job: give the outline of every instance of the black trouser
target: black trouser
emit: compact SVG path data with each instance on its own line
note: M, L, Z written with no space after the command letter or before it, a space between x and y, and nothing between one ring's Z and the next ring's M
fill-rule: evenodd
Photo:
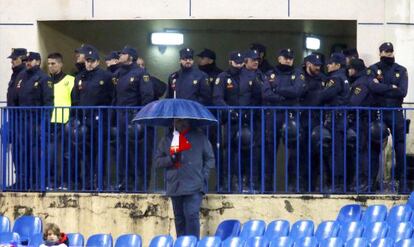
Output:
M300 163L298 152L300 147L299 146L300 142L299 137L301 133L300 118L299 112L295 111L274 110L266 112L266 129L265 133L266 157L266 168L265 172L266 176L266 191L277 191L277 177L278 179L277 172L278 159L277 155L280 138L285 146L283 151L285 159L284 168L285 166L285 171L283 187L282 191L295 191L299 192L299 188L301 183L301 171L304 165ZM297 124L295 128L289 128L289 121L293 121ZM283 128L283 125L287 125L287 128Z

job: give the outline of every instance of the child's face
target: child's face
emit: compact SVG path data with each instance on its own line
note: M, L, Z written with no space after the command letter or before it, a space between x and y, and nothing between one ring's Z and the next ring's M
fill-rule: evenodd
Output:
M47 240L52 241L56 241L58 240L58 236L54 234L52 230L48 230L47 233Z

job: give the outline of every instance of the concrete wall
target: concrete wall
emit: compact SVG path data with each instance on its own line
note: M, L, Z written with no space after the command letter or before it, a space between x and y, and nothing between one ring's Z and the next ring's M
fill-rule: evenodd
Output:
M276 19L333 20L357 20L357 46L362 56L369 64L375 62L378 58L378 45L384 41L394 42L396 54L396 60L408 68L410 77L414 77L414 53L409 51L414 44L414 22L412 13L414 6L410 0L368 0L364 1L354 0L347 1L337 0L316 0L312 1L300 0L259 0L254 2L246 0L240 0L236 2L232 0L212 0L207 3L202 0L161 0L157 1L145 0L122 0L118 1L106 0L63 0L59 1L51 0L32 1L26 0L0 0L0 57L4 59L0 66L0 77L3 82L0 87L0 99L5 99L6 86L10 73L10 66L6 58L12 47L25 47L31 50L41 50L44 45L40 40L38 21L55 20L111 20L116 19L125 20L162 19L239 19L261 19L272 20ZM411 90L405 101L414 101L414 91ZM75 47L79 40L73 40L69 47ZM167 53L169 57L173 58L175 53ZM98 39L105 40L106 37L99 36Z
M57 223L65 233L78 232L82 233L86 238L95 233L110 233L116 239L119 235L127 233L139 233L143 238L146 247L151 238L160 234L170 234L175 237L175 231L171 204L168 198L160 195L116 194L104 194L98 195L88 194L52 193L44 195L33 193L3 193L0 197L0 215L5 215L13 221L19 216L27 214L41 217L44 223ZM203 201L201 213L201 236L213 235L219 223L225 219L237 219L244 222L250 219L263 219L268 223L276 219L284 219L289 220L291 224L300 219L312 219L317 225L323 220L331 220L335 219L341 207L347 204L356 203L365 207L376 204L385 204L389 208L397 204L405 204L408 196L315 196L311 195L301 196L285 196L259 195L255 196L243 195L208 195Z

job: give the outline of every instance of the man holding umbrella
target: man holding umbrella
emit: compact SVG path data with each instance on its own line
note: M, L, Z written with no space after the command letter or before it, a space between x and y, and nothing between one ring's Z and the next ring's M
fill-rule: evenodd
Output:
M207 185L210 169L214 168L215 162L212 146L207 137L202 130L195 127L196 126L212 124L217 122L213 115L203 106L193 101L180 99L167 99L156 101L149 104L140 110L134 120L142 124L153 125L174 126L173 132L168 134L161 140L155 153L155 157L154 161L157 168L166 168L166 194L171 197L175 220L175 224L177 237L184 235L192 235L198 238L200 234L199 212L202 200L203 194L207 192Z

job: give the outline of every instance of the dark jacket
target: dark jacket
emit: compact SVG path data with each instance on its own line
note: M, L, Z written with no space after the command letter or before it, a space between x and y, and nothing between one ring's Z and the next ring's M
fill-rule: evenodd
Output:
M210 169L214 168L215 164L214 154L211 144L208 139L201 130L190 130L185 136L192 145L191 150L183 151L181 155L181 165L179 168L175 168L171 159L169 151L172 139L172 135L171 133L162 139L158 146L155 156L155 166L159 168L166 168L166 179L167 187L166 194L169 196L175 196L188 195L200 192L206 193L206 186L209 175Z
M16 88L15 100L13 102L13 106L53 106L54 102L53 89L53 84L50 80L50 78L37 66L31 69L28 69L20 73L15 80Z

